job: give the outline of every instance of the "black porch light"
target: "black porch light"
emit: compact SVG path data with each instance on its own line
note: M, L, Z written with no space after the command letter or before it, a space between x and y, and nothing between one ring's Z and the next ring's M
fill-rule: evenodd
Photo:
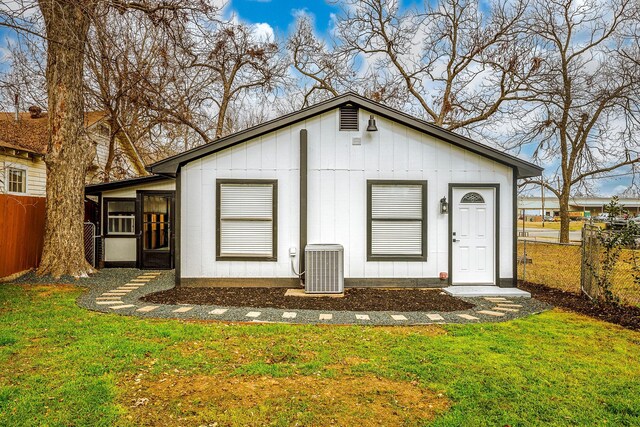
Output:
M448 203L446 197L444 197L440 199L440 213L443 214L447 214L448 212L448 207L449 209Z
M366 130L369 132L374 132L378 130L377 128L375 119L373 115L371 115L368 122L368 126Z

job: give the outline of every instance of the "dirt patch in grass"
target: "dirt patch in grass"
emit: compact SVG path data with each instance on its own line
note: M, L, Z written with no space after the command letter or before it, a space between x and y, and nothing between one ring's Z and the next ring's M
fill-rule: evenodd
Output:
M74 285L60 284L42 284L34 285L23 284L17 285L30 291L37 292L39 297L48 297L55 294L61 294L74 292L78 291L78 287Z
M199 288L179 287L145 296L141 299L149 303L171 304L188 304L230 306L239 307L263 307L285 309L307 309L353 311L422 311L431 310L444 312L471 309L473 305L433 289L423 290L419 289L393 290L359 288L347 289L343 298L315 297L303 297L285 296L286 289L280 288Z
M139 379L128 379L127 383L131 384L123 397L123 405L129 408L127 417L136 425L153 426L186 425L249 426L274 425L307 425L312 426L345 425L373 426L388 425L420 425L448 409L450 401L442 395L423 388L416 383L398 381L372 376L329 378L302 376L284 378L262 377L190 376L167 375L153 380Z
M640 307L636 307L602 303L595 303L584 295L552 288L542 285L525 282L521 282L519 287L528 291L532 294L532 297L555 306L560 307L601 320L619 325L628 329L640 331Z

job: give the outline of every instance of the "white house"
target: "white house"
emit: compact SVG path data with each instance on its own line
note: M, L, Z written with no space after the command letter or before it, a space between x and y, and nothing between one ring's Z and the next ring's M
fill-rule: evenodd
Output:
M448 284L494 284L504 287L516 286L516 179L541 175L540 167L364 98L349 93L199 147L149 166L152 173L176 179L175 265L177 283L184 286L287 285L299 283L297 274L305 270L303 251L307 244L326 243L343 245L345 286L413 286L438 287Z

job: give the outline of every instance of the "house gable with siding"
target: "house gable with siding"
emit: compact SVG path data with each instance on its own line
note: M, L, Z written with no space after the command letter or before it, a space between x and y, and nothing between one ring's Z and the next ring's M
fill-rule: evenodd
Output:
M515 286L515 191L517 178L540 175L539 167L353 94L347 94L157 163L150 167L150 171L177 178L176 279L182 285L295 283L304 264L305 244L336 243L344 247L344 273L346 286L376 285L439 286L446 284L478 283ZM378 131L366 130L372 115ZM244 204L233 203L242 193L247 200ZM277 191L263 191L259 188L274 184ZM341 112L351 121L341 123ZM353 126L354 120L358 130L340 130ZM270 244L273 252L265 256Z

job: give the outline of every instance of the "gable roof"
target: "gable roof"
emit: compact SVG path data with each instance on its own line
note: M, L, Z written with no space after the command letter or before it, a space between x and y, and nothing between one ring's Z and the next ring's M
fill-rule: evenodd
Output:
M517 178L523 178L541 175L543 168L473 140L384 105L370 100L354 93L350 92L301 110L227 136L152 164L147 169L153 173L174 176L178 173L180 167L190 162L276 130L299 122L347 104L351 104L429 135L503 164L513 167L517 170Z
M145 176L132 178L104 183L89 184L85 186L85 194L90 195L96 195L104 191L114 190L124 188L126 188L143 184L147 184L159 181L170 179L165 176L154 175Z
M18 121L15 120L15 113L7 112L0 112L0 146L10 148L17 149L37 154L44 155L46 152L48 144L48 114L45 112L36 118L32 118L30 112L22 112L18 113ZM94 125L105 117L106 113L102 111L85 112L85 127L89 127Z

